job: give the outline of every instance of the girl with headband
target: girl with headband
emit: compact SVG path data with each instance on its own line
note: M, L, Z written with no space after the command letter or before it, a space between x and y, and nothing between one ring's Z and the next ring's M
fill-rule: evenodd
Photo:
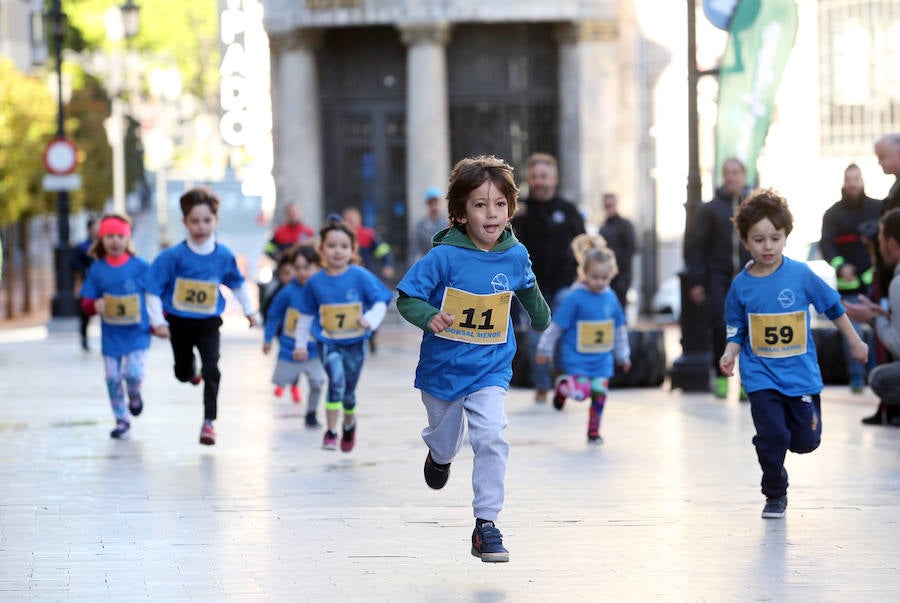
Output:
M116 214L108 214L101 219L97 238L89 252L98 260L91 264L80 291L82 308L87 315L99 314L101 318L102 347L107 387L116 424L110 435L114 439L128 438L130 428L129 416L139 416L143 409L141 386L144 377L146 354L150 344L150 326L145 301L145 277L150 265L135 254L131 241L131 224L127 217ZM127 406L125 396L126 390L128 398Z

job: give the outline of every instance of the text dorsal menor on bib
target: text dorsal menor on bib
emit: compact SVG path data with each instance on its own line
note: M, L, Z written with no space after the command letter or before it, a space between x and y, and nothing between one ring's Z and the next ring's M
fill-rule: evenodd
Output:
M362 315L362 303L357 301L340 304L322 304L319 308L319 319L322 330L329 339L347 339L365 336L365 330L357 324Z
M174 308L181 311L211 315L216 313L219 292L217 281L205 281L176 277L172 303Z
M614 325L612 319L598 321L577 321L577 351L580 353L604 353L612 350L614 341Z
M458 289L446 287L440 310L453 316L455 320L449 327L435 336L451 340L482 345L505 344L507 340L512 292L506 291L489 294L474 294Z
M102 316L103 322L114 325L128 325L139 324L141 320L139 295L137 293L125 295L115 295L107 293L103 295L104 305L104 310Z
M783 358L801 355L805 354L807 349L807 329L806 325L807 313L803 310L794 312L782 313L749 314L749 332L752 351L759 357L770 358Z

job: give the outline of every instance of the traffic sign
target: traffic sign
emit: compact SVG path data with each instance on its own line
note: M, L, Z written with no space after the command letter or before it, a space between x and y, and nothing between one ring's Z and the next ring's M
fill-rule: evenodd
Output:
M77 166L77 148L74 142L67 138L61 138L52 139L48 144L43 155L43 162L48 172L55 175L63 175L72 174L75 170Z
M48 192L67 191L77 190L81 188L82 184L81 175L73 173L74 174L45 174L42 181L43 189Z

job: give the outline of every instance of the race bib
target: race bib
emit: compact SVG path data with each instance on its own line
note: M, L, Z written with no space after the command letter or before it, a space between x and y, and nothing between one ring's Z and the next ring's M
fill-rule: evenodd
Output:
M797 311L788 313L772 314L749 314L749 327L751 346L753 351L757 356L765 358L784 358L806 354L807 348L806 311Z
M104 302L104 310L102 316L103 322L113 325L128 325L139 324L141 320L140 309L140 299L138 294L121 295L104 294L103 298Z
M173 306L176 310L201 314L215 314L218 300L218 284L214 282L194 280L180 277L176 279L173 297Z
M332 339L346 339L360 337L365 334L365 330L356 323L362 315L362 302L352 302L345 304L325 304L320 306L319 311L320 324L325 335Z
M292 339L293 339L297 324L300 315L299 311L294 308L288 308L286 311L282 330L284 335Z
M613 349L614 337L614 324L612 320L606 320L602 321L577 321L577 351L580 353L595 354L608 352Z
M512 292L508 291L482 295L469 293L465 291L449 287L445 289L441 307L442 311L455 317L454 323L435 336L450 340L483 345L503 344L507 342L508 329Z

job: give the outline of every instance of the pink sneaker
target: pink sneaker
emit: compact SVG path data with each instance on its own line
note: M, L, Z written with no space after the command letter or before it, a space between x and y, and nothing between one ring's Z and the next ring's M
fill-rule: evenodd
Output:
M291 389L291 393L292 399L294 403L300 403L301 397L300 389L298 385L292 385Z
M324 450L337 450L337 434L338 433L326 430L323 437L322 448Z
M216 435L213 427L211 423L204 422L200 434L199 443L205 445L214 445L215 443Z
M285 389L281 386L276 386L274 389L274 395L279 398L283 396L284 390Z

